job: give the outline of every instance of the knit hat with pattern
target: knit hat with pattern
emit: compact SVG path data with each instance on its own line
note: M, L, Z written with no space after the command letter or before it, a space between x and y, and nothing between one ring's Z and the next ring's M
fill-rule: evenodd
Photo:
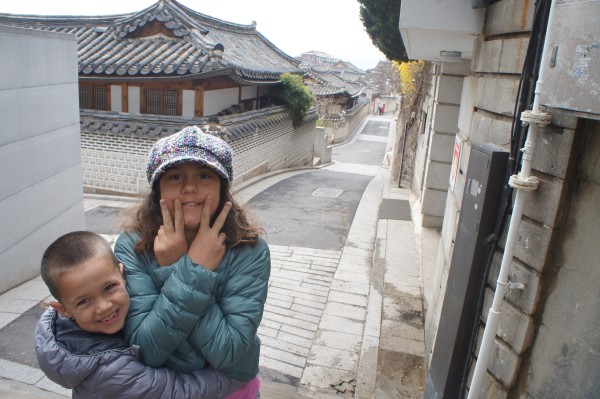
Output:
M205 133L198 126L190 126L170 136L162 138L155 143L149 155L146 172L148 181L152 187L155 184L166 169L176 164L184 162L196 162L204 165L212 169L225 179L231 182L233 177L232 154L232 149L226 142L215 136Z

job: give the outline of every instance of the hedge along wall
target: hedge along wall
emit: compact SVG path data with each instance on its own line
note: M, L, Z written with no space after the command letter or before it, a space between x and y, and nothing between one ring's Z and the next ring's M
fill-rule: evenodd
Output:
M115 114L105 113L102 121L97 120L98 112L88 118L82 114L81 144L83 183L85 192L136 195L144 193L148 188L145 172L147 157L152 145L160 138L172 134L186 126L205 123L205 119L187 120L179 126L172 126L167 121L164 128L148 129L145 135L131 131L133 122L118 121ZM225 138L233 148L234 185L262 173L285 168L312 164L316 115L309 115L301 126L294 128L287 112L279 107L268 111L259 111L221 118L221 122L225 129ZM128 127L115 134L123 124ZM159 129L160 133L150 137L148 132L155 133Z

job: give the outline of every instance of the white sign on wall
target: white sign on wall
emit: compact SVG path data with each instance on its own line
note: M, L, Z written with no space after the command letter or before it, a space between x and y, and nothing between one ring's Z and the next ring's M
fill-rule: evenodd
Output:
M455 141L452 162L452 166L449 183L450 184L450 188L453 192L454 190L459 167L461 150L462 146L462 141L458 135L455 137Z

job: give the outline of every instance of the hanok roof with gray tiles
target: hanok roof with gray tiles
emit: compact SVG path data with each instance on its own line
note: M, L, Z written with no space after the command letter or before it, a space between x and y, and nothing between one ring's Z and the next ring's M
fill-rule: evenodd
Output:
M342 95L347 95L350 97L358 96L363 91L363 85L357 82L347 81L341 78L337 75L328 70L323 71L313 68L308 68L304 75L312 78L317 82L313 85L309 85L315 95L319 96Z
M208 124L208 118L187 117L175 116L120 113L109 111L101 111L81 110L80 117L80 127L82 132L91 133L98 133L136 137L158 138L171 135L187 126L196 125L203 127ZM219 125L223 128L221 137L228 142L232 142L248 135L256 133L257 129L263 129L292 119L284 106L277 106L250 112L219 117ZM304 119L303 123L314 122L318 117L314 109L311 109Z
M298 67L299 61L283 52L257 31L255 21L248 25L236 24L217 19L190 9L174 0L161 0L140 12L109 16L43 16L0 14L0 24L76 34L78 42L79 74L83 77L156 77L196 75L200 78L218 75L228 75L233 79L242 83L274 82L279 80L279 75L284 72L300 73ZM215 50L223 49L222 56Z

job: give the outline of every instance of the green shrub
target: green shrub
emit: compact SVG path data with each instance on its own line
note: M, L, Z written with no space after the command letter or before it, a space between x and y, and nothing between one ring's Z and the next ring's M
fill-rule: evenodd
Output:
M308 113L314 101L314 97L309 88L305 85L301 76L289 73L284 73L279 76L282 84L282 100L291 115L293 124L295 127L301 124L304 118Z

